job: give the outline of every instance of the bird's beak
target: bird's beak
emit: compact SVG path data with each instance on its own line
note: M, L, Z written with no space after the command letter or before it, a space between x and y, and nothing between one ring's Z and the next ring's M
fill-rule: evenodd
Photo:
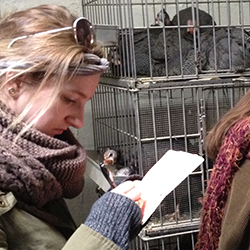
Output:
M161 18L157 17L155 19L155 24L158 25L160 24L160 19Z
M103 161L105 165L113 165L115 163L114 159L110 158L106 158L108 159L104 159L104 161Z

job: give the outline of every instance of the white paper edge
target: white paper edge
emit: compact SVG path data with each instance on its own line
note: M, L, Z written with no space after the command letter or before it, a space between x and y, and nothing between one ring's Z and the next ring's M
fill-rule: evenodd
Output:
M186 178L205 160L201 156L181 151L168 150L163 156L147 173L144 177L141 182L141 186L142 190L141 198L146 201L142 222L143 225L149 218L165 197L173 190Z

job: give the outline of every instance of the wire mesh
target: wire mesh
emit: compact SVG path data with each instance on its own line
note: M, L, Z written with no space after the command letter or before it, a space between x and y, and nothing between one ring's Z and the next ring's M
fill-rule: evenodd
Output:
M180 234L176 233L175 235L167 236L160 237L148 240L142 240L141 238L137 238L133 241L130 244L129 250L138 250L136 249L145 250L193 250L194 248L195 243L197 235L197 231L193 230L195 231L191 231L184 233Z
M213 1L201 0L197 1L127 0L83 0L83 13L95 24L115 26L117 30L117 39L104 46L105 55L110 63L110 68L104 73L92 103L95 149L102 154L108 147L121 151L124 158L124 165L134 164L137 172L143 176L155 164L168 149L181 150L202 155L205 159L205 163L200 166L166 197L154 213L138 238L131 243L130 249L151 250L175 250L180 249L193 250L199 226L199 213L201 206L199 200L203 194L213 166L204 153L204 139L206 134L219 119L231 108L236 104L249 88L250 84L249 75L250 71L250 2L246 0L221 0Z
M170 1L166 2L161 0L132 0L128 1L122 0L94 0L90 1L83 1L83 7L84 13L94 24L117 25L119 32L118 39L114 42L113 46L106 47L106 55L109 59L110 63L110 69L105 75L115 78L131 78L136 79L141 78L177 80L204 77L208 75L227 76L242 74L249 75L250 61L250 40L249 36L250 20L250 2L246 0L208 1L203 0L197 1Z
M137 173L144 175L163 155L168 149L180 150L198 154L203 156L207 160L191 174L167 196L153 214L141 234L142 243L153 241L158 237L167 237L179 235L180 243L170 243L176 247L188 236L180 237L188 232L198 231L201 205L200 200L206 187L205 185L211 171L212 165L204 154L203 141L204 136L221 116L236 104L249 88L250 82L223 82L211 81L180 85L170 84L166 86L154 84L146 88L138 89L115 85L100 83L96 93L92 99L93 119L96 151L103 153L109 147L120 151L124 158L124 165L135 163ZM157 249L182 249L165 247ZM155 249L150 246L144 248L149 249Z

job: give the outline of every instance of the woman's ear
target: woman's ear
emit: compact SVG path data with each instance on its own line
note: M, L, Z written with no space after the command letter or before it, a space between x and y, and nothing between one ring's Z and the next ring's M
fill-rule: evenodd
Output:
M12 98L15 99L17 99L19 95L21 86L21 80L18 76L18 78L13 77L16 75L12 72L7 72L6 75L6 79L7 83L6 85L7 95Z

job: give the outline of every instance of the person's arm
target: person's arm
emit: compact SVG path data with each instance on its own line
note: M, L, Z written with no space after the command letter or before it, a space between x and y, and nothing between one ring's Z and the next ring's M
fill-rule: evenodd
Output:
M141 227L142 213L140 207L134 202L140 199L140 193L139 189L135 188L134 182L129 181L120 185L115 189L110 192L105 193L104 195L95 202L84 225L81 225L71 237L62 250L95 250L106 250L110 249L115 250L124 250L128 249L129 240L137 235L140 231Z

